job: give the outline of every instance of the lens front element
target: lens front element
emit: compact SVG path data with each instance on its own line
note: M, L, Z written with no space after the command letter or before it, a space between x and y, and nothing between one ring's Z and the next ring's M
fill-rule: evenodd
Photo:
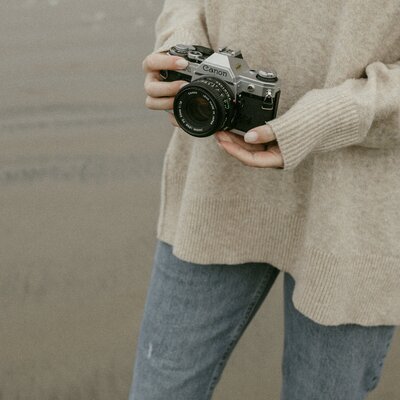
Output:
M200 137L204 137L209 136L218 131L228 129L233 120L234 112L234 96L232 91L226 82L214 77L205 76L196 80L183 87L177 94L174 101L174 114L177 121L182 129L193 136Z
M192 97L186 104L186 111L187 115L192 117L193 121L200 123L204 123L212 118L213 109L207 99L201 96L196 97Z

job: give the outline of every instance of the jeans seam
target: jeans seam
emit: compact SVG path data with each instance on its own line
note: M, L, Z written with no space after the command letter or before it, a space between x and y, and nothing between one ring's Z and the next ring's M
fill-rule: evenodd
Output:
M367 388L367 391L370 392L374 390L377 387L378 383L379 376L381 373L383 366L384 361L387 355L389 348L390 345L394 336L394 332L395 330L394 328L386 344L385 350L383 354L381 355L380 360L378 366L379 364L380 369L378 375L374 375L370 382L369 388Z
M269 279L272 275L272 271L267 271L259 286L257 288L254 295L252 300L247 308L243 318L237 326L236 330L232 336L222 356L216 365L211 376L210 383L207 389L206 394L206 399L208 399L216 385L218 379L229 355L230 354L235 343L237 343L241 336L243 332L243 328L247 325L248 320L252 314L252 312L257 305L261 295L262 295L265 286Z

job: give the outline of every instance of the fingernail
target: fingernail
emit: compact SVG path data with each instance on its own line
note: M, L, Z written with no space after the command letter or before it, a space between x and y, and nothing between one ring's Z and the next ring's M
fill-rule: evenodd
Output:
M180 89L184 87L190 83L188 82L184 83L180 86Z
M254 142L258 139L258 135L257 132L253 131L250 131L245 134L244 139L247 142Z
M188 61L184 59L180 59L176 61L176 65L180 68L182 68L182 69L187 67L189 63L188 62Z

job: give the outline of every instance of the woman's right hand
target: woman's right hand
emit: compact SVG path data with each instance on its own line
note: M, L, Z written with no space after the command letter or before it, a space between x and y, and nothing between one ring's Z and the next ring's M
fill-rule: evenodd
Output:
M187 82L182 80L171 82L163 81L160 76L160 70L184 70L188 65L188 61L178 56L171 56L164 53L152 53L145 58L143 62L143 69L146 74L144 86L147 97L145 103L147 108L154 110L172 110L173 106L174 98L177 93ZM172 113L168 113L169 120L174 126L178 126Z

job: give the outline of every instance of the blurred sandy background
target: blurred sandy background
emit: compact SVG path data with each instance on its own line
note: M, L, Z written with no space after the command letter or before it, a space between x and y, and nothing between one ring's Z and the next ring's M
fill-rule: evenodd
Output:
M0 400L119 400L128 399L136 342L154 252L162 162L171 131L164 114L145 110L141 61L152 48L154 22L162 6L162 0L1 0L0 5L0 328ZM280 367L282 347L282 277L279 277L270 295L231 357L215 396L217 400L261 399L278 399L280 387ZM386 362L381 383L370 399L391 400L400 398L400 340L398 332Z

